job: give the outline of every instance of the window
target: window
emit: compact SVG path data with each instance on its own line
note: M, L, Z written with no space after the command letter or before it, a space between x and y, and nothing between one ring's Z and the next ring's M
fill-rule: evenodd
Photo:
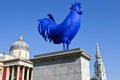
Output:
M97 71L99 71L99 67L97 67Z
M97 58L100 59L100 57Z
M99 74L96 75L99 76Z

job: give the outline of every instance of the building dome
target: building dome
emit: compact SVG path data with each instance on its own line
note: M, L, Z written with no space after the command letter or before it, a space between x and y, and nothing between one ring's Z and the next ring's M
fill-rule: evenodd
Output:
M12 50L24 50L29 51L29 47L27 43L24 41L23 42L22 36L22 34L19 39L20 40L15 41L10 48L10 52Z

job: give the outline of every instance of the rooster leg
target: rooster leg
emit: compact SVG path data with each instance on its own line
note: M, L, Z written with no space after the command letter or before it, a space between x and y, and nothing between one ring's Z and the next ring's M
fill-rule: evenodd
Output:
M67 50L69 50L69 45L71 42L71 40L69 40L65 43L67 44Z
M68 50L69 48L69 44L68 44L64 42L63 43L63 50Z
M66 50L65 45L67 43L63 42L63 50Z
M69 44L67 44L67 51L69 48Z

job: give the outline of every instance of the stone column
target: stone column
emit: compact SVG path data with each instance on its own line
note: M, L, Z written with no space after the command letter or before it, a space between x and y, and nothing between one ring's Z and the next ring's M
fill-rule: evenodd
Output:
M19 80L19 76L20 66L18 66L17 69L17 80Z
M12 74L11 79L12 80L14 79L14 65L12 68L12 73L11 76Z
M25 71L25 67L23 66L22 78L22 80L24 80Z
M7 80L9 80L10 70L9 65L7 68L6 79Z
M29 80L29 68L27 68L27 80Z
M30 72L31 76L30 75L31 79L32 80L33 80L33 69L31 67L31 74Z

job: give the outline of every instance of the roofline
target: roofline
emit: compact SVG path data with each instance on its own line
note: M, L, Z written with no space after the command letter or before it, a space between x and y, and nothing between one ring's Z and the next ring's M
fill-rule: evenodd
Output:
M32 64L34 63L29 60L17 58L18 59L12 59L1 61L0 62L5 63L14 62L18 61L22 61L30 64Z

